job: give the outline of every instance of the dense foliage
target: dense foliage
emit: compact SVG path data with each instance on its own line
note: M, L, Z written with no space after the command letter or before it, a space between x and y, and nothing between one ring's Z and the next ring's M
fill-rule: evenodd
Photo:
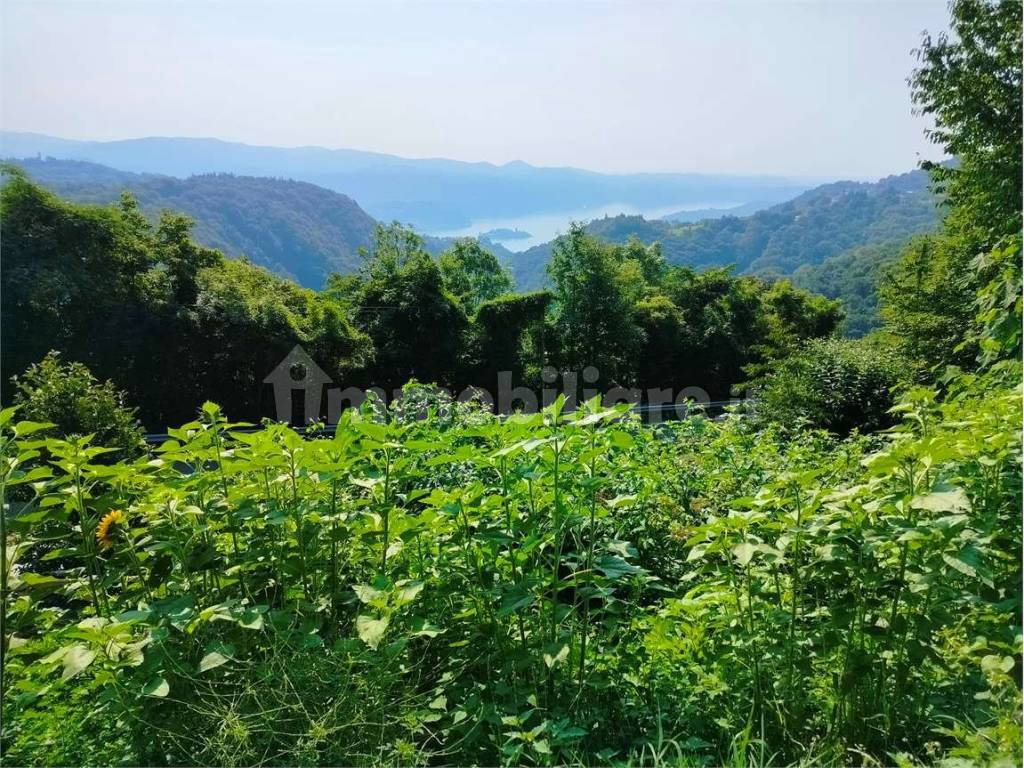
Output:
M527 295L508 294L511 278L496 258L473 241L457 241L435 261L422 238L397 224L377 225L356 274L330 276L324 291L311 291L243 260L230 260L190 239L190 219L166 211L153 226L143 215L134 198L126 195L118 206L84 206L63 202L12 169L2 191L5 254L0 274L5 297L2 345L5 371L20 372L53 349L125 390L151 432L187 418L204 392L216 396L231 412L249 420L275 415L270 387L262 381L296 344L300 344L338 385L394 389L413 378L461 390L470 385L496 390L500 372L512 372L514 385L540 386L544 366L567 372L597 365L600 386L698 387L719 398L745 380L744 368L780 356L798 340L831 334L841 320L837 305L789 287L718 271L703 273L665 266L658 247L608 245L576 229L553 261L555 290L539 305ZM496 325L498 305L525 310L503 327Z
M791 279L795 285L808 291L841 301L845 315L844 335L854 338L859 338L879 328L882 322L878 306L878 284L881 276L891 264L895 262L905 244L895 241L891 241L851 248L818 264L801 266L793 274Z
M150 461L103 466L103 451L86 440L34 440L35 425L5 416L3 487L30 487L32 500L10 519L17 568L12 574L4 751L14 762L49 762L54 739L127 763L272 764L604 762L847 760L852 748L877 757L903 752L921 759L957 749L977 758L1019 749L1019 692L1011 674L1020 651L1019 596L1020 494L1020 436L1005 425L1020 422L1020 392L995 373L937 400L935 391L914 390L903 403L903 428L882 442L838 444L812 432L792 443L737 418L717 423L698 418L651 431L594 404L571 416L558 403L541 415L499 421L471 410L443 410L424 422L373 409L344 419L333 438L306 439L285 426L234 434L214 406L173 434ZM76 710L85 692L99 718L120 723L117 734L58 733L60 713ZM49 470L19 471L42 452ZM974 737L971 723L990 729Z
M798 352L778 361L762 379L757 395L757 408L768 418L782 424L814 426L845 434L856 428L864 432L872 432L891 425L890 411L895 402L896 389L904 372L900 359L887 347L872 341L825 339L808 341Z
M91 436L56 437L13 407L0 411L0 639L4 761L17 764L402 765L1019 765L1022 758L1022 304L1020 219L987 218L990 189L1004 189L1010 168L964 153L950 217L939 234L912 243L892 266L883 296L883 330L864 340L824 339L839 319L835 304L779 283L668 266L655 246L605 243L575 228L557 246L550 293L483 297L471 312L414 233L381 226L359 276L335 279L323 295L302 291L242 262L224 263L181 238L180 220L170 218L154 235L131 208L74 210L16 179L3 210L38 199L36 232L55 237L128 298L137 288L100 256L117 255L168 304L198 312L206 295L221 296L243 322L277 323L283 306L294 325L387 312L388 321L363 320L376 355L405 374L436 363L390 331L391 322L414 334L425 317L468 339L471 363L485 369L506 352L526 372L536 351L575 366L597 355L619 380L685 371L681 350L700 350L757 377L781 425L744 410L650 426L594 397L576 409L562 396L539 413L501 417L412 383L393 404L372 400L345 412L334 431L233 423L210 401L148 456L118 461ZM918 103L940 105L988 60L975 54L931 60L931 75L915 77ZM954 2L954 35L1007 22L1006 3ZM41 283L61 287L48 252L15 240L41 262ZM973 114L943 118L951 137L977 130ZM85 304L70 292L65 331L73 338ZM1019 75L1020 57L1000 64L999 80ZM439 355L457 357L445 340L433 340ZM287 291L291 304L256 299Z
M117 201L124 190L132 192L147 217L155 220L164 209L182 212L195 221L194 238L207 247L218 249L230 257L244 256L259 265L311 288L321 288L330 272L354 272L360 265L359 248L370 244L375 221L348 196L308 183L283 179L208 173L185 178L129 173L90 163L50 159L19 159L17 163L29 177L64 198L78 203L107 204Z
M936 38L926 34L917 53L919 65L911 77L913 102L918 110L936 121L929 136L961 162L950 166L928 165L937 188L949 197L953 210L945 225L947 230L982 247L993 247L998 236L1021 232L1022 175L1024 170L1021 61L1024 50L1020 5L1011 1L961 0L951 5L951 35L943 33Z
M145 219L133 198L126 196L118 206L84 206L65 203L11 169L0 196L3 227L2 293L4 298L0 345L5 372L19 373L54 349L67 360L84 363L99 379L109 379L139 407L140 418L153 432L188 417L205 395L217 397L248 417L267 411L269 398L262 380L296 343L302 344L333 377L364 362L370 346L366 337L354 329L340 307L326 296L303 288L242 260L225 260L220 253L195 244L189 237L189 219L165 212L154 226ZM4 400L9 403L13 391L5 387Z
M970 331L979 294L991 317L1000 316L1007 327L1020 302L1021 179L1024 169L1021 151L1021 85L1022 25L1019 3L965 0L951 4L951 36L925 37L917 54L920 65L911 78L913 100L918 109L937 121L930 137L960 159L955 165L929 166L938 188L947 195L951 206L940 234L913 242L879 281L881 311L904 355L922 369L942 370L942 364L970 365L985 341ZM1004 341L1019 343L1019 333L1004 327Z
M75 362L63 363L57 353L51 352L40 363L31 365L23 375L14 378L15 394L14 401L20 417L27 420L54 425L49 431L61 437L78 437L91 436L97 443L117 450L110 456L116 459L134 458L143 451L143 430L135 415L135 411L126 405L124 393L117 390L111 381L98 382L83 364Z
M922 170L891 177L872 183L840 182L819 186L791 200L743 217L729 216L689 224L624 215L595 220L586 225L588 232L610 242L623 243L635 236L645 243L659 242L668 263L700 269L732 264L738 271L764 275L789 275L801 266L817 264L854 246L898 240L934 230L939 222L938 198L928 190L928 177ZM511 266L520 287L539 286L543 280L543 268L551 253L553 244L544 244L517 255Z
M792 273L795 284L842 301L847 314L846 333L858 337L877 326L875 285L882 254L911 235L935 229L938 215L921 171L868 184L845 182L820 186L785 204L754 203L719 213L713 210L682 212L663 221L648 221L634 215L591 221L587 232L620 245L635 236L647 243L660 242L668 262L695 267L732 264L742 271L774 275ZM322 288L332 272L350 276L361 268L360 250L374 244L374 221L348 197L308 184L284 179L208 174L183 179L149 174L133 174L81 161L30 158L16 161L33 180L73 202L106 203L117 200L123 189L133 192L147 217L155 221L163 209L181 210L195 221L193 238L230 256L241 256L310 288ZM522 287L531 288L549 284L545 269L556 244L548 243L515 255L493 241L423 237L423 247L436 257L456 258L446 288L460 299L471 315L477 301L467 294L473 261L497 260L512 267ZM499 279L485 291L490 298L513 289L509 272L488 270L482 273Z
M478 241L470 238L455 240L452 246L440 255L439 264L446 289L453 294L468 314L473 314L482 303L513 291L514 283L510 273L491 252L483 248Z

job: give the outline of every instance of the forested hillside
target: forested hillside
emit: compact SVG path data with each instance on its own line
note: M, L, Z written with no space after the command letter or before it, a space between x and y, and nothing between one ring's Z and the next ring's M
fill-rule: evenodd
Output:
M791 200L744 217L730 216L689 224L631 216L608 217L587 223L587 231L611 242L623 243L633 236L645 243L659 242L669 263L699 268L732 265L740 272L768 275L789 275L802 265L817 264L854 246L899 239L935 230L939 221L938 198L930 192L927 173L914 171L872 183L840 182L816 187ZM526 288L543 284L543 268L550 252L550 243L529 250L516 256L512 267L518 283Z
M26 159L15 161L32 178L67 199L86 203L113 203L127 190L135 195L143 212L153 220L163 209L184 213L195 221L193 236L197 242L233 257L244 255L251 261L310 288L321 288L331 272L355 272L362 262L357 249L370 245L375 221L350 197L307 183L282 179L220 174L195 175L185 179L149 174L134 174L91 163L50 159Z
M669 263L702 267L734 264L740 272L793 275L797 284L844 302L847 314L846 332L859 336L878 325L874 284L881 261L865 257L863 252L832 254L844 243L892 243L893 248L912 234L932 229L937 219L922 171L889 178L875 185L844 182L815 188L793 201L739 219L731 215L694 224L648 220L630 215L590 221L586 231L608 242L623 244L634 235L644 242L659 242ZM73 201L98 203L115 202L124 190L132 191L146 215L154 221L161 210L181 211L196 222L191 236L202 245L218 249L230 257L244 255L253 262L311 288L322 288L330 273L352 274L364 261L357 251L371 246L374 221L350 198L303 182L208 173L182 180L171 177L128 173L92 163L50 159L19 160L16 164L42 185ZM522 253L513 253L490 240L483 245L511 270L524 290L546 286L545 266L553 245L549 243ZM423 237L424 248L436 257L453 244L450 238ZM847 273L851 267L858 273L854 280ZM708 211L675 216L708 215ZM817 270L822 254L830 254Z
M13 167L1 192L4 228L2 353L6 369L18 373L53 349L125 389L153 431L188 416L197 397L213 397L247 420L273 415L273 403L262 380L296 343L304 346L336 382L388 391L414 378L461 390L468 385L495 387L500 371L511 372L515 385L539 386L544 365L567 371L597 366L597 386L698 387L719 400L747 379L747 369L786 354L804 339L828 336L843 317L837 304L791 287L711 269L702 273L666 264L657 246L607 244L576 228L557 244L551 264L552 292L514 294L511 276L494 255L474 240L454 241L435 258L421 237L399 225L376 225L358 271L331 274L323 291L309 290L243 259L231 260L191 239L189 219L167 210L150 222L132 197L104 207L66 202L31 182Z
M794 284L809 291L842 301L845 314L844 332L851 337L860 337L879 327L882 323L878 311L878 283L885 278L886 268L895 263L906 244L906 241L885 241L852 248L819 263L803 265L792 274L791 279Z
M664 220L681 223L694 223L700 221L721 218L728 216L743 216L752 214L764 209L771 207L774 203L761 201L754 201L744 204L721 208L704 208L683 210L660 217Z

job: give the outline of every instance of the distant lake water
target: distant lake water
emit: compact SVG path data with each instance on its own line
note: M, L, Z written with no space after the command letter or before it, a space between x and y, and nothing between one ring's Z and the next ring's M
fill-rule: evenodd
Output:
M477 237L482 233L498 229L528 231L530 238L498 239L494 240L515 253L549 241L566 232L572 221L586 222L606 216L615 216L620 214L641 215L649 219L656 219L678 211L714 208L728 208L739 204L731 201L719 201L670 205L653 208L641 208L628 204L615 203L560 212L501 218L487 218L475 220L468 226L460 228L430 231L426 234L441 237Z

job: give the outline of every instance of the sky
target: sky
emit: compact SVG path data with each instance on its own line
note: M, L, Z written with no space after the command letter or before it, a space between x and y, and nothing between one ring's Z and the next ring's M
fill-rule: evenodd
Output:
M379 151L405 156L579 167L608 172L659 171L871 178L911 169L919 159L942 156L924 137L925 119L912 114L907 80L922 30L935 34L947 28L946 0L676 2L386 2L340 3L235 1L211 2L71 2L0 0L0 124L4 130L38 132L67 138L105 140L151 136L199 136L275 146L313 145Z

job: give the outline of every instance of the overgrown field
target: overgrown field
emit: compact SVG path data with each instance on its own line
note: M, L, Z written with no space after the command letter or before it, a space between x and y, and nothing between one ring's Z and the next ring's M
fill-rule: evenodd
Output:
M933 390L911 389L899 407L903 422L883 437L838 439L823 433L757 429L738 415L717 421L699 417L651 428L594 402L567 414L561 401L540 414L500 420L468 407L441 407L418 419L422 396L413 390L400 407L348 415L332 438L306 437L281 424L240 433L210 404L152 455L131 463L104 464L104 449L84 440L35 439L38 427L3 411L3 487L9 506L4 573L9 573L3 740L5 763L282 764L679 764L890 763L960 755L976 762L1019 756L1020 560L1021 514L1019 366L955 382L940 403Z

